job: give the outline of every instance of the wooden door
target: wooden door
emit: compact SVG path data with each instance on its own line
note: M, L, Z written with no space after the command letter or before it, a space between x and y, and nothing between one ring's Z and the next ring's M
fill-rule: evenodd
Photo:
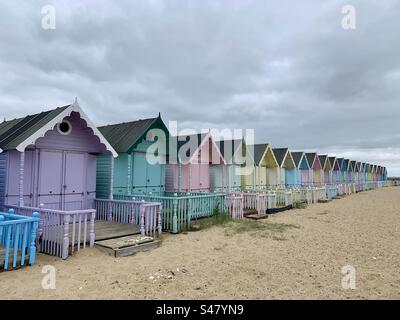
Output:
M198 165L199 169L199 189L202 191L210 191L210 177L209 164L200 164Z
M37 190L38 197L38 204L44 204L46 208L61 210L62 208L62 195L63 173L63 151L45 151L41 150L39 156L39 164L38 191Z
M86 179L86 154L80 153L66 152L65 154L63 167L64 174L63 195L62 199L63 203L63 210L80 210L84 209L85 205Z
M139 152L135 152L133 158L133 193L136 194L145 194L146 192L147 180L147 165L146 154L144 153Z

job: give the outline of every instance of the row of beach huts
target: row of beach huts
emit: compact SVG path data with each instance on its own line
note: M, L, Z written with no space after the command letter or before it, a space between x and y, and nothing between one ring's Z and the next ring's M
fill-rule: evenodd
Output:
M386 168L382 166L313 152L293 151L286 148L275 148L269 144L249 144L243 139L215 140L211 132L172 138L160 115L154 118L100 127L96 127L76 102L70 105L33 115L0 123L0 210L0 244L0 267L7 269L34 263L36 251L64 258L98 241L114 237L113 231L120 226L140 236L154 239L163 231L174 233L190 228L192 221L219 213L228 214L235 219L267 217L270 213L291 208L300 202L311 203L329 200L349 194L388 186L397 183L388 181ZM164 148L154 148L163 136L169 141Z

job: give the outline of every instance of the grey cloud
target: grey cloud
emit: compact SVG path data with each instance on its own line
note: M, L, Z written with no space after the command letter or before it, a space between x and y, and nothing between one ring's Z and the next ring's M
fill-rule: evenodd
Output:
M174 0L168 1L34 1L26 2L6 0L0 3L1 18L0 23L0 117L12 118L69 103L77 96L85 110L99 125L153 116L161 112L166 121L177 120L181 127L206 128L255 128L257 142L269 142L276 146L287 146L294 149L314 149L335 154L343 152L366 161L378 160L389 166L390 173L400 175L398 120L400 116L400 58L399 54L400 6L399 1L352 1L357 11L357 30L347 32L341 28L341 8L347 1L330 2L317 0L268 2L263 0L219 1ZM40 28L41 6L50 3L55 5L57 12L57 30L45 31Z

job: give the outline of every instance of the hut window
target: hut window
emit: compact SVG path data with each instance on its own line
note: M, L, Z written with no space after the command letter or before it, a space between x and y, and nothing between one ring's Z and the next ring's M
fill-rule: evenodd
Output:
M69 121L65 120L63 122L59 123L57 128L58 128L59 133L63 135L67 135L72 131L72 127Z

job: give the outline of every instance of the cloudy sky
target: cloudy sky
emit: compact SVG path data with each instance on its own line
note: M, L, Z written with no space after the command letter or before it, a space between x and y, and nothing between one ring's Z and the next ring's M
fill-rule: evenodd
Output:
M177 120L180 128L255 128L256 142L268 142L277 147L312 150L388 166L389 175L400 175L400 1L392 0L327 1L205 0L162 0L73 1L1 0L0 8L0 117L9 119L71 103L76 95L82 107L97 124L101 125L156 116L160 111L165 121ZM356 30L342 29L342 7L350 3L356 10ZM48 31L42 28L42 7L51 4L56 9L56 28Z

